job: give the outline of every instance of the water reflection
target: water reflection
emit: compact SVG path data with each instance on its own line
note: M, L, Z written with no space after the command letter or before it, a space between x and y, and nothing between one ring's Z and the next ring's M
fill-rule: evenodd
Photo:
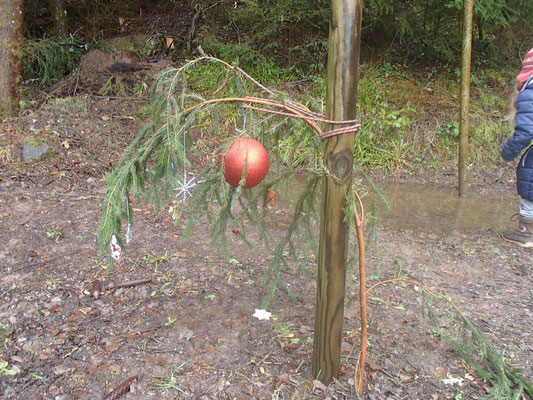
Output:
M383 224L393 229L407 229L422 232L434 233L440 236L449 234L454 230L466 233L482 228L491 228L498 229L514 227L515 223L510 220L511 215L517 212L519 200L513 192L481 194L470 191L466 197L458 197L456 188L445 188L435 185L384 183L378 183L383 189L391 205L389 210L382 209L380 215Z
M466 197L459 197L456 189L452 187L445 187L441 185L396 183L374 181L374 184L382 189L390 205L388 210L383 204L378 204L379 225L385 226L393 230L409 230L419 233L425 233L442 237L448 235L454 230L464 234L483 228L504 229L515 229L516 223L509 218L518 211L519 198L512 189L507 192L481 194L470 190ZM300 176L290 183L288 193L288 199L281 196L276 200L276 207L272 207L267 223L286 229L292 218L292 211L295 204L306 184L307 180L305 176ZM373 209L367 198L363 198L365 209L369 214Z

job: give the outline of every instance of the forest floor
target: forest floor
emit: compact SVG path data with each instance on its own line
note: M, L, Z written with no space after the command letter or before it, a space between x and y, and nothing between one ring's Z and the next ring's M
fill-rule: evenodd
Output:
M253 317L266 292L260 283L272 254L259 243L258 234L250 228L249 238L258 245L252 250L228 230L231 257L226 257L220 248L210 246L208 222L201 222L190 241L182 240L183 226L174 224L167 207L157 212L152 205L135 204L136 218L131 242L125 247L120 261L113 263L109 254L99 255L96 235L104 193L103 173L110 170L137 131L141 100L79 95L65 102L50 99L26 115L0 123L0 331L2 342L0 353L0 399L101 399L129 378L135 377L123 399L355 399L360 327L357 272L348 271L340 379L328 387L312 379L311 365L316 285L315 262L304 265L311 278L300 277L298 260L281 274L297 296L295 300L279 289L269 308L272 319L263 321ZM533 251L503 241L497 228L480 228L466 234L456 231L440 236L421 230L391 228L378 220L375 239L369 245L367 264L368 285L403 275L449 297L482 334L531 380L533 376ZM454 352L450 343L429 317L422 292L401 281L377 287L369 295L368 361L364 386L364 399L480 399L488 394L494 382L485 380ZM472 191L495 192L514 191L511 167L502 178L500 169L472 175ZM404 176L376 176L376 182L438 182L453 189L455 178L446 171L422 171ZM52 150L39 161L21 162L23 141L27 137L44 138ZM431 307L442 319L437 326L448 327L451 339L455 335L449 304L434 297ZM127 287L111 286L146 278L151 282ZM103 285L101 296L93 297L93 283L96 279ZM284 211L278 203L270 211ZM283 226L271 228L282 233Z

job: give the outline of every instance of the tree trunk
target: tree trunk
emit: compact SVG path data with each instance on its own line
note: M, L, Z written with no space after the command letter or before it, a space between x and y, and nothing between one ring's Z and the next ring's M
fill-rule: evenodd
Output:
M54 21L54 25L55 31L59 38L63 39L67 37L67 16L66 11L64 5L64 0L50 0L50 12Z
M349 228L345 217L346 199L345 194L351 183L353 164L353 148L355 133L345 133L325 140L324 161L331 175L323 177L316 307L313 362L313 377L317 377L324 383L330 383L338 374L340 363L340 351L343 327L345 279ZM331 0L329 44L327 78L326 114L328 119L338 121L355 119L362 9L362 0Z
M22 25L23 21L22 16L22 0L0 0L0 116L8 116L16 114L20 97L20 87L22 67Z

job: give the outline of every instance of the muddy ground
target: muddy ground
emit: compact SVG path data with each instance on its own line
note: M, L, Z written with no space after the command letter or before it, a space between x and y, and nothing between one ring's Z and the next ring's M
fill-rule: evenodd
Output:
M0 123L1 156L0 195L0 329L2 344L0 355L0 399L101 399L129 377L138 376L123 399L356 399L355 378L359 344L358 283L353 272L348 273L347 294L351 300L346 306L340 380L328 387L312 381L311 366L316 274L313 261L304 266L312 277L300 277L298 260L282 276L298 296L296 300L279 290L269 309L275 318L261 321L253 316L266 293L260 283L271 256L252 231L250 238L258 244L251 250L228 230L232 256L209 246L208 225L204 220L189 241L182 240L183 226L175 226L167 207L158 212L151 205L135 204L136 216L132 240L125 248L120 261L114 263L109 254L99 255L96 235L104 192L103 172L109 171L139 127L139 111L145 100L102 97L93 95L63 102L48 100L23 116ZM533 378L533 250L519 248L500 239L498 229L483 227L467 233L453 230L443 235L415 229L391 228L383 221L377 223L377 240L369 240L367 271L369 285L401 275L449 296L475 326L505 354L507 362L524 370L525 377ZM369 296L369 350L363 399L478 399L486 396L494 382L485 381L452 351L449 343L436 332L423 310L421 293L405 283L378 286ZM473 192L513 191L512 170L495 169L472 175ZM437 182L453 188L455 177L447 170L399 176L376 176L376 181ZM27 137L44 138L52 149L39 161L22 162L22 141ZM152 282L131 287L107 289L116 284L146 278ZM92 295L92 282L98 279L104 290L96 300ZM444 305L435 301L437 313L443 317Z

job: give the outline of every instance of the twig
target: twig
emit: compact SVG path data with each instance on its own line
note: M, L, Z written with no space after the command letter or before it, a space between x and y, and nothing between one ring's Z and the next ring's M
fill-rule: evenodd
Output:
M305 359L301 360L301 361L296 369L294 370L294 374L298 374L299 371L304 364L305 363Z
M447 297L443 294L431 289L424 285L414 281L403 278L396 278L392 279L378 282L369 288L366 292L367 296L370 291L371 291L375 288L382 285L391 283L400 282L404 282L421 288L443 299L449 304L465 319L464 313Z
M120 288L124 288L131 287L144 284L150 283L152 282L152 278L145 278L141 279L129 281L126 281L106 288L106 290L111 290Z
M362 397L363 391L364 373L366 361L368 328L367 311L366 271L365 268L365 245L363 232L364 220L364 208L360 197L354 187L354 193L358 201L361 212L361 217L357 208L358 206L354 207L355 213L354 217L359 251L359 262L360 284L360 310L361 328L360 349L359 366L358 389L358 395Z
M127 393L130 389L130 384L139 379L139 378L138 374L129 378L123 382L107 395L102 399L105 400L115 400Z

